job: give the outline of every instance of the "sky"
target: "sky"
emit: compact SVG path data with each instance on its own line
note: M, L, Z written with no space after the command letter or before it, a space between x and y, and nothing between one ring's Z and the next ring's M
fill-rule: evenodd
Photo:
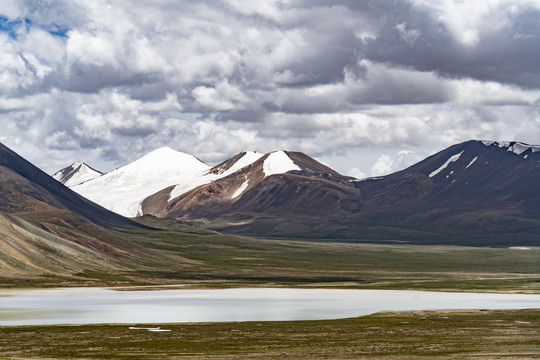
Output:
M359 177L383 175L401 169L451 145L472 139L520 141L540 145L540 1L524 0L437 0L282 0L246 1L234 0L74 1L52 0L3 0L0 15L0 141L50 174L80 159L101 171L109 171L130 162L163 145L191 154L212 165L244 150L254 150L263 153L280 149L302 151L344 174Z

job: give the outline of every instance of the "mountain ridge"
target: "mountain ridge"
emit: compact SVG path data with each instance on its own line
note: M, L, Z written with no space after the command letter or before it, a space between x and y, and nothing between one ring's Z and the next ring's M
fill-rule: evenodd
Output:
M377 178L357 179L342 175L302 153L281 150L254 157L255 161L246 161L247 165L238 169L233 166L248 153L243 152L206 171L206 175L197 178L195 182L168 186L144 198L140 204L140 214L174 218L220 231L244 235L295 238L348 239L352 241L408 241L418 243L456 242L467 243L467 237L477 238L480 243L489 243L489 237L522 237L526 243L536 243L540 232L540 196L536 190L536 180L540 175L540 146L516 142L470 140L444 149L403 170Z

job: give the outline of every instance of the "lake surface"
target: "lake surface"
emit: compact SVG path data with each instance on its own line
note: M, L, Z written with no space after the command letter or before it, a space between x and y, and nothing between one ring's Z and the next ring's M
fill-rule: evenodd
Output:
M440 309L513 309L540 308L540 295L468 293L456 293L380 290L290 289L282 288L246 288L211 290L139 290L121 291L103 288L70 288L66 289L11 291L0 291L0 326L7 325L84 324L111 323L167 323L190 322L257 321L299 320L333 319L360 316L386 310L398 311Z

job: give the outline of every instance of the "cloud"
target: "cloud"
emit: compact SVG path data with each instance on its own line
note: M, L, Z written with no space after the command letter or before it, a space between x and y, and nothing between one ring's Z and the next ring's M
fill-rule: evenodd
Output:
M409 0L387 1L320 0L254 1L248 3L236 0L143 2L132 0L117 2L98 0L92 2L7 0L0 11L6 25L0 28L0 112L4 129L2 139L51 172L63 161L94 159L106 170L120 165L163 145L194 154L212 163L246 149L268 151L280 148L298 150L320 157L335 167L358 174L406 165L399 152L426 153L469 138L515 139L538 143L538 106L540 94L538 3L531 1L486 0L481 2ZM383 152L388 158L381 158L381 154L359 162L346 156L360 149Z
M390 174L392 171L393 159L389 156L384 154L379 157L379 158L376 163L372 166L371 171L371 175L374 176L381 176Z
M386 154L382 154L373 165L371 168L371 176L384 176L397 171L404 169L409 166L424 159L428 154L421 154L415 153L411 151L399 151L394 157Z
M366 178L367 175L357 167L352 167L351 170L350 168L346 174L346 175L351 176L357 179L362 179Z
M404 41L411 47L413 47L417 40L421 37L421 33L419 30L415 29L407 29L406 26L406 22L402 22L404 23L396 24L395 29L399 32L400 38Z
M471 78L483 81L492 81L516 85L528 88L540 88L540 72L535 65L540 58L540 49L537 45L540 32L540 25L535 20L540 14L540 6L535 1L506 1L464 2L447 0L434 3L426 1L412 1L410 7L403 12L385 11L387 22L395 24L384 28L376 38L370 40L364 49L365 56L373 61L389 62L395 65L409 67L422 71L432 71L446 77L455 78Z

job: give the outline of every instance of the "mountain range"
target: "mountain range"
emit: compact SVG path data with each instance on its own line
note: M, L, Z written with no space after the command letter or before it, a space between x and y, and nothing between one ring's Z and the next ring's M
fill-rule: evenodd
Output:
M74 191L119 214L130 217L146 215L178 219L184 222L228 233L266 237L359 241L371 241L481 245L540 244L540 195L537 189L537 180L540 173L540 147L516 142L476 141L472 140L449 147L399 172L376 178L356 179L342 175L303 153L278 150L267 154L243 151L213 168L192 156L163 147L126 166L71 186ZM82 178L77 171L70 178Z

